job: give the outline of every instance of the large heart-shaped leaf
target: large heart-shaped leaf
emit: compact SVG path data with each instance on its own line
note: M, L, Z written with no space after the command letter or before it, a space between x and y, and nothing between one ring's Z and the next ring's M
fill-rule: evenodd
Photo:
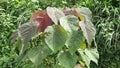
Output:
M58 55L58 57L57 57L60 64L61 65L65 67L66 68L73 68L77 61L77 57L78 58L76 54L72 55L67 51L61 51Z
M12 34L10 38L11 38L11 41L12 43L16 41L17 37L19 37L23 40L22 41L26 42L31 39L31 37L35 34L37 30L38 24L39 23L35 22L33 23L30 22L23 24L13 33Z
M76 16L70 15L63 17L60 19L60 25L67 31L71 32L73 30L78 30L79 26L78 28L79 24L79 20Z
M47 44L53 52L55 52L61 49L65 44L67 37L67 33L64 29L64 28L59 25L52 25L54 26L50 26L44 31L48 33L46 36L45 40Z
M85 19L85 21L80 21L79 24L82 30L84 35L87 40L88 44L92 44L91 43L95 36L96 32L96 30L94 26L91 22L90 20Z
M66 42L66 46L67 46L69 51L70 51L71 54L74 54L77 50L78 49L79 49L81 44L83 43L84 39L84 37L82 31L78 30L79 31L73 31L70 33Z
M60 18L66 15L60 10L54 7L47 7L46 11L47 10L48 17L49 16L55 24L58 24Z
M95 47L94 49L90 48L86 48L85 50L85 54L94 62L97 64L98 64L99 55L97 49Z
M91 19L92 15L92 13L88 8L82 7L84 8L77 8L76 11L81 13L84 17L84 20L83 20L79 22L79 26L80 26L86 39L87 39L88 44L91 44L92 39L95 37L96 31L96 30L90 19Z
M34 36L37 31L37 27L39 26L38 22L34 22L34 23L29 22L24 24L23 24L12 34L11 38L12 40L10 41L14 42L16 42L14 41L18 38L16 37L20 37L22 41L23 44L21 49L20 54L24 53L25 51L28 47L28 41Z
M82 13L82 16L85 18L83 19L79 22L79 26L80 26L86 39L87 39L88 44L91 44L91 42L94 38L96 33L96 30L90 19L91 19L92 15L92 12L87 8L82 7L84 8L77 8L76 11L79 17L80 14L80 17Z
M28 57L35 65L39 65L45 57L51 53L51 50L46 46L39 46L32 48L28 53Z

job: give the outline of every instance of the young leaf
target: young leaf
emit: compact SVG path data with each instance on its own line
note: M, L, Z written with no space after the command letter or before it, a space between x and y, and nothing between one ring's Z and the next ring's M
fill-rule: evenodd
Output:
M99 55L97 49L95 47L94 49L88 48L90 49L86 48L85 50L85 54L94 62L97 64L98 64Z
M79 26L78 28L79 24L79 20L76 16L70 15L63 17L60 19L60 24L66 31L71 32L73 30L78 30Z
M38 28L40 32L45 30L46 27L52 24L52 21L45 10L41 10L34 12L31 17L30 20L32 22L38 21L37 22L39 23L39 27Z
M67 33L64 29L64 28L59 25L55 25L51 26L48 26L50 27L46 28L45 32L49 33L46 35L45 41L52 51L55 52L61 49L65 44L67 37Z
M84 50L85 48L86 50L86 42L84 40L80 46L80 48Z
M83 61L79 61L80 65L84 67L85 67L85 63Z
M82 65L78 64L77 64L73 67L76 68L84 68Z
M67 51L63 52L65 51L61 51L58 55L57 57L60 64L61 65L65 67L66 68L73 68L77 61L77 57L78 58L76 54L72 55Z
M47 7L46 11L47 10L48 17L49 16L55 24L58 24L60 18L66 15L60 10L54 7Z
M51 52L51 50L46 46L39 46L32 48L28 53L28 57L35 65L39 65L46 56L47 58L47 54L48 56Z
M91 59L84 53L84 50L80 49L77 51L79 52L81 57L82 57L82 59L85 63L88 68L90 68L90 63Z
M73 31L70 33L66 42L66 47L67 45L68 49L72 55L78 50L76 49L79 49L81 44L82 44L84 40L84 35L83 37L82 31L78 30L79 31Z

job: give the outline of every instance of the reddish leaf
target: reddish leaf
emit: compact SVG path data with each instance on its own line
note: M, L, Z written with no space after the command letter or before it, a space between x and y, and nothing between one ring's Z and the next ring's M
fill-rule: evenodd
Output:
M37 21L39 24L38 31L44 31L47 26L51 25L52 21L49 16L48 16L46 11L44 10L40 10L38 11L33 13L30 19L31 23L33 21Z

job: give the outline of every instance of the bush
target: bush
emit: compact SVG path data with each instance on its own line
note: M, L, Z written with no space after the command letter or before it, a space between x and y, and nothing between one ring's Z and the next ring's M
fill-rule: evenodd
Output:
M32 67L31 65L32 63L28 60L23 61L25 62L15 63L14 62L15 58L18 57L18 50L15 50L14 52L14 48L13 44L10 43L11 40L9 38L11 34L19 25L19 23L23 24L25 22L29 21L29 20L31 13L35 11L40 9L44 9L49 6L54 6L60 8L65 7L63 6L74 7L79 7L84 6L90 8L90 9L93 13L93 17L92 20L93 22L96 26L97 30L96 41L98 45L98 48L100 56L99 62L97 67L93 62L91 65L92 68L115 68L120 67L119 61L120 63L120 56L119 58L120 52L120 33L119 28L120 30L120 15L119 17L120 13L119 14L120 9L119 7L120 5L118 0L103 0L99 1L93 0L85 0L87 1L79 0L67 0L56 1L58 0L52 1L47 1L41 0L37 2L33 2L29 0L13 0L3 1L1 0L0 3L0 41L0 67L3 68L10 68L15 67L26 68ZM48 65L52 65L55 64L51 61L55 61L53 56L50 57L46 57L50 60L44 60L43 64L44 63ZM49 62L51 63L46 63Z

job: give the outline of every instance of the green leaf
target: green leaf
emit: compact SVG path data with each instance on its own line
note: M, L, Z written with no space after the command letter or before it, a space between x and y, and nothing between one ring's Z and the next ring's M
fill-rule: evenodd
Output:
M60 24L66 31L71 32L73 30L78 30L79 26L78 28L79 24L79 19L75 16L71 15L70 15L60 18Z
M99 55L97 49L98 48L91 49L93 48L86 48L85 50L85 54L94 62L97 64L98 64Z
M60 18L66 15L60 10L54 7L47 7L46 11L47 10L48 17L49 16L55 24L58 24Z
M18 50L16 51L20 52L22 45L21 47L22 43L21 39L22 38L18 37L16 42L14 43L15 47L14 51L15 50ZM26 56L27 51L23 52L25 53L19 54L19 55L15 60L15 62L21 63L20 62L27 57Z
M58 64L57 64L53 67L56 68L64 68L64 67Z
M77 50L78 49L79 49L81 44L83 43L84 39L84 37L82 31L78 30L79 31L73 31L70 33L66 42L66 46L67 46L69 51L70 51L71 54L74 54Z
M17 40L14 44L13 52L15 50L16 50L20 52L22 46L20 45L22 45L22 41L20 37L17 37Z
M67 33L64 29L64 28L59 25L52 25L54 26L50 26L44 31L48 33L48 35L46 35L45 41L49 47L53 52L55 52L61 49L65 44L67 37Z
M91 59L84 53L84 50L80 49L77 51L79 52L82 59L85 63L88 68L90 68L90 63Z
M20 54L15 60L15 62L19 63L23 60L26 59L26 55L28 54L24 53L22 54Z
M1 0L0 3L7 2L7 0Z
M60 64L61 65L65 67L66 68L73 68L77 61L77 57L78 58L76 54L72 55L67 51L66 52L62 51L58 54L58 57L57 57Z
M35 65L39 65L46 56L47 58L47 54L48 56L51 52L51 50L46 46L39 46L32 48L28 53L28 57Z

